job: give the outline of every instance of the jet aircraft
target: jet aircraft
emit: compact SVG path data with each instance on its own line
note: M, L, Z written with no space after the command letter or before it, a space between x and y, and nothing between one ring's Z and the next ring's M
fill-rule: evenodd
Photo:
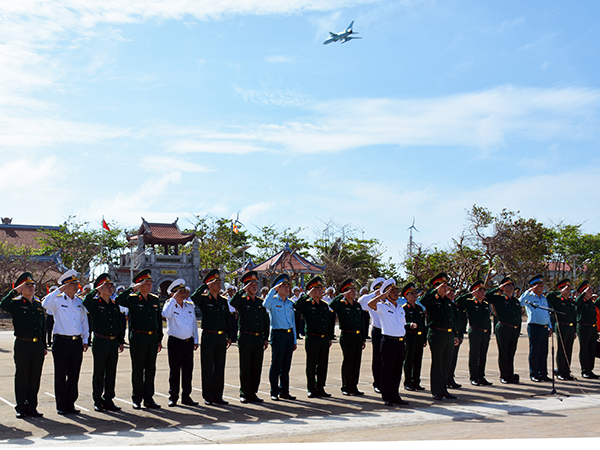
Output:
M361 37L355 37L350 35L359 33L353 31L352 26L353 28L354 21L352 21L348 27L344 31L337 33L329 32L330 37L322 43L325 45L330 44L330 43L340 41L344 43L352 39L361 39Z

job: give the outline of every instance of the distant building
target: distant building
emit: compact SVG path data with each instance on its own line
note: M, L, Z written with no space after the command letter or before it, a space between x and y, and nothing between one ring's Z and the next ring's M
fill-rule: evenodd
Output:
M167 288L176 278L183 278L193 292L199 285L199 276L200 262L198 241L193 233L182 233L177 224L177 220L171 224L163 223L151 223L142 218L142 223L136 235L127 235L128 244L132 251L121 256L120 266L109 266L109 272L116 285L122 284L127 287L131 285L131 275L142 269L151 269L154 286L153 290L163 297L167 297ZM181 247L192 241L192 253L181 252ZM157 246L162 254L156 254Z

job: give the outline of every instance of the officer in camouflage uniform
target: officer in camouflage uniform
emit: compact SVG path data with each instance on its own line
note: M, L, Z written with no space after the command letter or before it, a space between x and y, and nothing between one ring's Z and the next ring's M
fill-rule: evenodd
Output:
M120 308L111 297L114 292L114 285L107 273L103 273L97 277L94 283L94 289L86 295L83 304L91 317L92 329L94 333L92 346L93 360L92 395L95 411L101 412L105 410L116 411L122 409L114 404L116 374L118 355L124 348L124 333L122 327Z
M45 339L45 323L44 310L40 301L35 295L35 283L30 272L23 272L14 284L14 288L1 300L0 307L12 316L15 339L14 349L15 375L14 379L16 404L15 409L17 418L34 417L42 417L43 413L37 412L38 396L44 358L47 353Z
M121 293L116 299L117 304L129 309L130 331L129 337L132 366L132 400L134 409L141 409L143 403L146 408L153 409L161 407L153 400L157 353L161 351L163 334L161 310L158 296L152 293L152 278L150 269L144 269L136 274L133 279L134 285Z

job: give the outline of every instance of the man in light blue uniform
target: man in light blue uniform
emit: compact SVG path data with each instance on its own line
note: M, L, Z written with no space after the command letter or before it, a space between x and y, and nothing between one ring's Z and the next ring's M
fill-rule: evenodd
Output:
M290 280L288 275L282 274L275 279L263 305L267 310L269 315L271 328L271 345L272 353L269 377L271 388L271 400L276 401L280 399L294 400L297 398L289 394L289 374L293 352L297 349L296 332L293 303L289 298L290 292Z
M519 299L520 305L525 307L527 314L527 326L529 341L529 359L530 379L535 382L552 381L548 376L547 367L548 343L548 337L552 335L552 329L550 317L550 313L544 309L549 307L548 301L543 294L544 288L543 279L542 275L537 275L529 280L530 287Z

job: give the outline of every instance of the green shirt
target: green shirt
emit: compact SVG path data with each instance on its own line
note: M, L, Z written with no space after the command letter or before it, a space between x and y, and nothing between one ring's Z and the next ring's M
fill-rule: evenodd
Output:
M480 331L491 331L490 309L490 305L485 299L480 302L476 301L472 294L468 293L457 298L456 303L466 309L470 327L473 329Z
M497 288L494 288L486 293L486 299L494 308L499 323L516 327L520 330L522 321L521 312L521 307L518 299L514 297L508 297Z
M554 291L547 294L546 297L550 305L555 311L565 313L563 314L557 314L558 322L564 324L575 324L577 320L577 304L572 298L564 299L559 291ZM552 314L552 319L555 320L554 314Z
M160 341L163 337L162 316L159 301L159 297L149 292L147 300L138 292L134 293L132 288L128 288L121 293L115 300L117 305L123 306L129 309L130 330L149 331L157 331Z
M239 290L231 299L230 304L237 310L238 316L238 324L240 332L257 333L263 333L264 339L268 341L269 335L270 323L267 310L263 305L263 299L257 296L252 301L245 291Z
M419 301L425 307L427 312L428 328L442 330L450 330L454 332L457 337L459 335L456 329L454 308L451 300L446 297L440 297L435 288L432 288L421 297Z
M577 323L582 324L591 325L596 324L597 319L596 312L596 306L600 307L600 300L596 301L596 305L592 300L585 300L585 294L583 293L578 296L576 303L577 305Z
M203 294L200 293L200 287L192 294L191 299L200 310L202 315L201 326L202 330L217 331L225 331L227 338L231 338L233 331L230 326L228 302L226 298L220 295L215 299L212 295L207 292Z
M10 314L13 320L14 336L28 339L39 338L46 340L45 325L45 313L40 300L36 296L31 303L25 298L18 294L16 290L13 289L1 300L0 307Z
M406 323L405 328L406 330L412 332L426 332L425 313L423 307L416 303L413 308L408 302L402 306L404 307ZM411 328L412 323L416 324L418 328Z
M362 307L356 300L351 304L345 298L342 293L332 300L329 306L336 314L338 318L340 330L352 332L360 331L363 341L366 341L366 336L364 332L362 316Z
M96 289L88 293L83 301L84 306L92 318L92 330L95 334L105 336L117 336L118 344L124 344L124 333L122 327L121 315L119 307L112 299L107 302L101 297Z
M318 302L307 295L302 295L296 302L294 305L295 310L301 314L305 322L305 332L308 334L324 335L328 336L331 341L334 337L334 332L330 316L329 306L322 300Z

